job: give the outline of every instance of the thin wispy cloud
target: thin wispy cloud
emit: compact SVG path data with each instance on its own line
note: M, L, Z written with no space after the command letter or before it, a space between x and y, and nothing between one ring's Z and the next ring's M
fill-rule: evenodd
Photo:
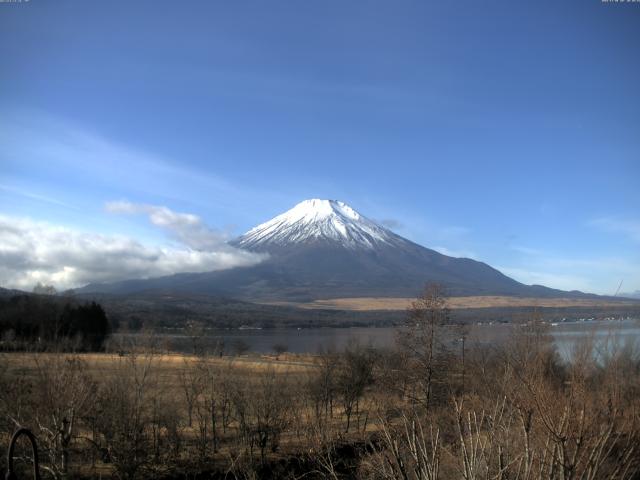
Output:
M80 197L85 204L99 194L115 197L135 192L137 197L161 199L163 203L185 203L205 206L209 209L227 211L255 204L255 198L265 199L282 198L283 194L271 191L262 191L254 187L249 188L218 175L210 170L204 171L182 158L174 158L115 140L93 130L87 125L80 126L73 122L35 110L0 111L0 143L3 147L0 157L5 175L9 174L19 177L31 177L33 172L46 176L49 184Z
M593 286L588 279L579 275L571 274L532 270L525 268L521 268L502 266L498 266L497 269L503 273L527 285L542 285L564 290L580 290L588 292L593 290Z
M450 226L439 227L439 234L444 237L455 238L463 237L471 233L471 231L469 228L461 226L450 225Z
M471 251L465 250L460 250L452 249L442 246L433 246L432 249L444 255L459 258L465 258L478 259L475 253Z
M523 255L527 262L535 265L539 267L554 268L576 269L576 268L605 270L614 271L633 271L633 266L629 265L629 260L611 256L603 257L579 258L567 255L562 255L557 252L546 251L541 249L522 246L513 246L511 249Z
M398 230L402 228L404 226L402 222L398 220L391 218L386 218L378 221L378 223L391 230Z
M510 247L515 252L519 253L519 258L511 264L505 264L497 268L504 273L525 284L539 284L565 290L572 290L576 289L588 292L612 295L620 280L624 279L631 284L636 284L640 279L640 266L633 260L612 256L595 256L587 258L573 256L567 254L519 245ZM596 284L594 278L600 279Z
M539 256L545 254L542 250L524 246L519 245L515 245L510 247L511 249L512 250L525 255L535 256Z
M17 195L26 198L40 202L48 203L49 204L71 209L78 210L77 207L52 197L35 192L30 191L10 185L0 184L0 190L13 195Z
M590 221L589 225L605 232L621 235L634 241L635 242L640 242L640 220L636 219L628 219L616 217L600 217Z
M116 214L134 215L145 214L153 225L166 231L173 238L187 247L200 251L220 249L235 250L226 243L229 238L227 234L205 225L200 217L193 214L176 212L164 206L144 204L137 204L126 201L115 201L106 203L105 208L108 212Z

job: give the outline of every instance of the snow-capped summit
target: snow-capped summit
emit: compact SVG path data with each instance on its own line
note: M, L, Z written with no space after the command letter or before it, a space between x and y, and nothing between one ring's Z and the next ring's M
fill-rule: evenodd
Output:
M241 247L255 250L275 246L283 246L314 241L338 243L347 248L373 248L377 245L393 243L397 236L391 232L365 217L343 202L335 200L312 199L303 201L284 213L252 229L238 239L236 245Z

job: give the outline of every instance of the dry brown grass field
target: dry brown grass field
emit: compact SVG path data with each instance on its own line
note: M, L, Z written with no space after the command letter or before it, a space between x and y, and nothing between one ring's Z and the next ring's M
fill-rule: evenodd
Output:
M97 379L104 376L116 373L126 359L126 355L122 356L114 353L52 353L13 352L0 354L2 362L9 373L14 372L34 373L40 364L46 363L63 358L71 358L80 359L86 367L86 372ZM303 374L312 371L316 366L313 356L287 353L278 356L272 355L254 355L215 357L207 357L206 362L213 367L222 368L227 368L239 375L258 375L267 371L272 371L281 375ZM167 386L175 386L178 376L185 370L202 361L202 357L180 353L163 353L153 355L152 359L154 371L158 372L164 380L168 381Z
M462 297L448 297L447 302L450 309L488 308L511 307L602 307L632 305L637 305L638 301L628 300L613 300L566 298L542 298L498 296L466 296ZM269 304L286 305L312 309L327 309L361 311L386 310L406 310L415 299L409 298L361 297L349 298L327 299L301 303L289 302L273 302Z

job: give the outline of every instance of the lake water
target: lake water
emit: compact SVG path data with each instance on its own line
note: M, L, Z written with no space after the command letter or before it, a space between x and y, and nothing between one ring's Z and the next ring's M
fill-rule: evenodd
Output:
M258 353L272 353L274 345L284 345L290 353L314 353L329 349L341 350L353 342L382 348L393 346L396 340L398 327L354 327L352 328L316 328L294 329L290 328L209 330L205 336L196 340L201 348L212 349L218 342L224 342L226 352L232 351L240 343L245 344L250 351ZM640 342L640 319L627 318L622 320L571 322L555 324L548 327L559 353L564 358L569 358L577 342L591 337L598 346L617 344L621 345L630 342ZM505 339L518 327L512 324L484 324L469 326L468 343L496 344ZM188 352L193 350L194 342L192 337L176 334L161 334L158 339L174 350Z
M611 350L632 344L636 346L640 346L640 319L630 319L619 321L597 321L592 322L561 324L551 327L551 331L559 354L565 359L571 358L572 354L577 343L584 340L585 338L589 338L593 340L595 349L602 352Z

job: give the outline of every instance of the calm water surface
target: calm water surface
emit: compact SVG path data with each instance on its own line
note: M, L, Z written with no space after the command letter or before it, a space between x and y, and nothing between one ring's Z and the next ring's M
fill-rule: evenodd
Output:
M222 341L227 351L232 350L234 345L240 341L246 344L253 353L271 353L275 344L285 345L290 352L299 353L314 353L329 349L341 350L353 342L382 348L394 346L399 327L354 327L352 328L310 328L300 329L286 328L264 329L238 329L210 330L205 337L199 340L201 346L207 349ZM623 320L570 322L555 324L549 327L559 353L565 358L569 358L576 344L585 339L593 339L597 346L623 345L632 342L640 342L640 319L625 319ZM507 339L517 326L510 324L471 325L468 338L469 345L475 342L486 344L494 344ZM189 351L193 349L193 339L184 335L162 334L159 338L166 342L170 348L180 351Z

